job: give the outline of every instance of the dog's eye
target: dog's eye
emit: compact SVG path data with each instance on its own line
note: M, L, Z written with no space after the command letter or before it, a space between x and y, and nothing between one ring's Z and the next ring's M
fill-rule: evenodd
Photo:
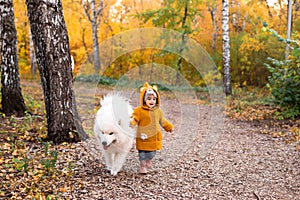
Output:
M113 135L115 133L111 132L110 131L109 135Z
M100 132L103 134L104 134L104 132Z

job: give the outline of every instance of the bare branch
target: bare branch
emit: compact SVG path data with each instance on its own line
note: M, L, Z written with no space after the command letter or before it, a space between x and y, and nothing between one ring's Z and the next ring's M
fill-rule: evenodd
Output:
M96 20L97 24L96 22L97 27L100 25L103 14L104 3L103 0L101 0L100 3L100 4L96 12L96 18L97 20L99 16L99 20L100 21Z
M87 1L82 1L82 5L86 15L87 16L89 21L92 22L92 19L89 12L91 8L90 3Z

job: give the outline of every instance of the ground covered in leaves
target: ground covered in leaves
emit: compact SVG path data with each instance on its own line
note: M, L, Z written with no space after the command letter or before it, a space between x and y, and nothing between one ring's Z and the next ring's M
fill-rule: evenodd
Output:
M175 125L175 131L173 135L164 133L164 150L158 153L154 160L154 168L146 175L137 174L138 167L137 154L133 147L121 172L116 176L111 176L102 163L99 146L92 137L88 140L79 143L54 145L43 140L46 134L43 102L41 88L34 83L22 85L23 92L31 95L25 95L26 102L34 115L27 115L22 118L0 116L0 199L296 199L300 198L300 125L299 120L287 120L279 121L274 118L277 108L265 103L258 103L252 104L250 100L228 99L224 117L218 125L222 125L220 133L214 136L214 141L204 148L207 143L213 122L211 122L213 105L201 104L197 101L191 101L192 107L186 106L187 113L194 113L196 105L201 120L187 120L192 123L188 126L180 125L183 117L178 108L180 103L172 98L162 98L165 114ZM93 112L89 112L82 118L85 128L91 126L90 122L93 117ZM102 93L107 93L110 89L104 88Z

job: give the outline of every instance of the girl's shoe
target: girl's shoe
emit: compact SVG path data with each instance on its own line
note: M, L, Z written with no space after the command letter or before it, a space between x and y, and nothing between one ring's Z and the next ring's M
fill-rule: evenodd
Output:
M140 160L140 173L143 174L147 174L147 165L146 160L142 160L141 162Z

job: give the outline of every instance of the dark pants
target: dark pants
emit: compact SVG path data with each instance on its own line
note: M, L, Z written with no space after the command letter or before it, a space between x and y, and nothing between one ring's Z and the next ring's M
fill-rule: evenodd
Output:
M152 160L156 154L156 151L150 151L138 150L139 159L140 161L145 160Z

